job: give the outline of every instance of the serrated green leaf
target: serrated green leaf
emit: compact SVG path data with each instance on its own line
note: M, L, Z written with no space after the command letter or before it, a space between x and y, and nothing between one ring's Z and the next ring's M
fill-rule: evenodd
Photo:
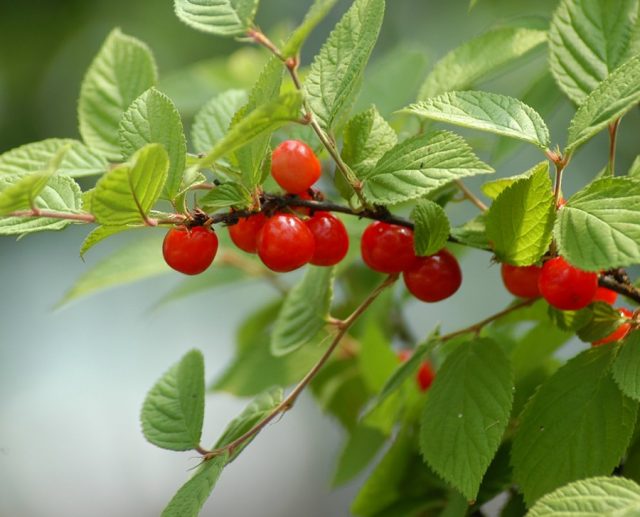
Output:
M527 55L546 41L546 31L519 27L502 27L488 32L470 40L450 52L438 62L428 76L420 89L418 100L424 100L448 91L469 89L477 83L517 60Z
M351 118L346 125L344 133L344 143L341 156L358 177L364 176L373 169L377 161L388 151L397 144L397 135L391 126L381 117L376 108L372 106L366 111L358 114Z
M174 6L177 17L186 24L195 29L212 34L222 36L239 36L243 34L251 27L258 5L258 0L174 0Z
M374 314L362 322L364 329L359 338L361 348L357 358L360 373L367 387L373 392L377 392L382 388L389 377L394 372L397 360L397 355L391 347L390 339L386 336L380 324L378 316Z
M85 272L65 294L63 298L55 305L59 307L81 297L89 295L108 288L133 282L171 272L161 253L162 239L155 236L136 241L121 248Z
M613 365L613 375L614 379L624 394L636 400L640 400L640 331L634 331L626 337L621 347L620 352Z
M409 106L403 112L414 114L422 118L439 121L492 133L528 142L533 144L543 149L549 146L549 131L541 116L532 108L518 99L493 93L478 91L459 91L446 93L440 95Z
M481 174L493 173L492 168L478 159L462 137L446 131L439 131L433 133L414 136L396 145L382 156L373 169L363 177L364 186L363 193L370 202L382 204L395 204L421 197L456 179Z
M529 403L522 416L512 449L512 464L514 468L514 477L529 506L544 494L566 483L591 476L609 474L618 463L627 447L635 424L638 404L625 397L619 390L610 375L610 369L616 350L614 346L606 345L586 350L568 362L543 384Z
M80 257L83 258L86 253L94 246L105 239L116 234L136 227L126 226L99 226L90 232L82 243L80 250Z
M241 184L233 182L227 182L216 187L198 200L198 204L204 211L213 212L223 208L234 207L241 209L248 207L252 201L251 193Z
M118 162L121 158L118 134L118 126L123 114L135 99L157 82L157 74L156 65L150 50L144 43L115 29L108 36L86 73L81 86L78 108L79 130L83 140L92 149L99 152L111 161Z
M218 141L205 157L200 160L199 167L204 168L209 167L218 159L224 155L234 151L265 133L270 133L288 123L299 120L302 98L300 92L289 92L282 95L275 100L256 108L235 124L231 128L226 134L224 138ZM255 183L255 178L247 178L247 184Z
M570 99L580 106L588 95L613 70L622 63L626 57L635 16L633 10L637 8L637 0L563 0L555 11L549 30L549 61L551 71L560 87Z
M290 291L276 320L271 339L271 352L276 356L281 356L291 353L314 339L326 324L333 293L333 284L335 268L329 267L309 266L303 278Z
M175 365L160 378L149 392L144 402L141 414L141 421L143 434L148 441L162 448L179 451L194 449L200 444L204 414L204 359L202 353L197 350L191 350Z
M195 116L193 125L191 129L191 136L194 148L196 152L207 152L214 147L215 143L222 139L225 135L230 125L234 114L249 101L246 91L234 89L225 91L213 98L202 107Z
M411 215L411 219L415 222L414 233L414 245L415 251L418 256L425 256L432 255L444 247L448 239L450 231L450 224L446 214L440 205L428 200L422 200L416 206Z
M161 144L167 152L169 160L169 165L166 181L163 190L163 197L170 200L174 199L180 190L183 172L185 167L186 143L180 115L171 100L153 87L145 92L130 105L120 121L118 133L120 143L124 158L128 159L139 149L147 144L156 143Z
M309 106L323 129L329 132L340 123L351 106L362 80L363 73L378 36L383 17L385 5L384 0L356 0L338 23L314 60L305 82L305 89Z
M332 479L332 486L335 487L342 485L355 477L366 468L380 449L386 440L386 436L376 429L361 424L356 427L347 439L338 457L338 463Z
M314 2L308 10L302 23L296 28L287 41L281 51L282 55L286 57L295 57L299 52L303 44L313 30L326 16L337 2L337 0L314 0Z
M486 233L486 216L481 214L468 221L464 225L451 228L451 236L461 243L473 247L481 249L489 249L489 242Z
M203 505L208 498L216 483L229 458L228 453L225 453L205 462L200 466L194 476L181 487L163 511L160 517L197 517Z
M604 302L596 302L587 307L590 314L590 320L578 330L577 335L583 342L593 342L608 336L618 328L627 318L621 314L619 310Z
M514 176L505 178L501 178L488 182L484 183L481 187L481 189L486 196L494 200L508 187L512 185L517 181L524 177L521 175Z
M80 187L71 177L55 175L49 178L47 183L35 199L34 204L38 209L66 213L79 213L82 207ZM23 235L43 231L49 231L60 230L73 223L73 221L63 219L39 217L0 217L0 235ZM0 176L0 189L2 189L4 177Z
M548 306L548 314L551 320L559 329L567 331L576 331L587 325L591 318L591 313L588 307L575 311L565 311L557 309L551 306Z
M107 168L107 161L98 153L90 149L77 140L52 138L41 141L27 144L8 151L0 155L0 175L7 174L21 175L43 170L47 165L62 148L67 148L57 169L57 174L75 177L95 175L104 173Z
M537 165L525 176L503 190L491 205L486 217L486 232L488 239L492 242L496 254L500 261L515 265L524 266L536 263L548 249L551 239L555 210L548 163L544 161Z
M574 482L560 488L546 495L536 503L526 515L526 517L552 517L562 515L581 517L629 517L640 514L640 486L630 480L619 477L596 477Z
M482 479L497 450L509 420L513 396L513 383L511 367L501 348L492 340L481 338L462 344L449 355L440 369L431 388L421 417L420 447L425 460L436 472L455 487L469 500L475 499Z
M598 179L570 198L558 214L554 229L554 236L558 244L560 253L573 265L582 269L592 271L626 266L640 263L640 183L632 179L623 177Z
M611 73L582 103L571 121L568 132L568 140L565 154L571 154L580 146L610 124L614 122L640 102L640 54L626 62Z
M148 144L135 153L128 162L113 169L103 176L97 183L91 199L90 211L99 223L112 226L143 223L150 210L159 198L166 180L169 163L169 158L163 146L159 144Z

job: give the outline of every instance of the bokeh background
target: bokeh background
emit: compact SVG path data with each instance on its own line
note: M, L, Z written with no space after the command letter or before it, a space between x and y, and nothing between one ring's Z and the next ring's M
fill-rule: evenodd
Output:
M132 238L124 234L99 245L82 262L77 251L88 229L74 226L61 233L38 234L19 240L0 236L0 515L9 517L156 516L198 462L193 454L165 452L146 443L139 429L138 414L147 389L187 350L196 346L205 354L208 379L214 378L231 359L235 326L249 310L276 296L270 288L257 282L234 284L152 310L155 302L183 279L169 272L133 285L111 290L55 311L53 307L81 274ZM106 36L114 26L147 42L155 53L162 80L160 87L181 107L187 129L195 109L224 88L251 84L265 55L261 50L193 31L175 19L171 0L34 0L30 2L0 1L0 152L25 143L52 137L78 137L75 110L81 77ZM349 503L364 477L334 491L328 485L344 435L339 427L306 396L280 422L267 428L223 474L202 515L274 517L348 515ZM390 0L378 45L373 56L359 106L374 102L388 115L414 99L420 83L433 63L451 48L493 26L515 21L544 27L556 4L555 0L481 0L471 13L466 0ZM407 318L417 336L423 336L440 321L445 330L465 326L502 308L510 300L499 279L499 271L484 253L467 253L462 259L465 282L456 297L436 305L410 304ZM607 139L597 137L577 155L566 175L565 193L574 193L606 163ZM301 18L311 0L264 0L259 10L258 23L276 37ZM486 89L517 96L528 89L545 65L545 50L530 57L524 69L505 73L481 85ZM218 394L208 396L204 436L213 439L247 402ZM637 109L623 120L617 165L624 171L638 152L639 113ZM541 159L534 150L518 145L507 158L494 163L500 177L522 172ZM573 107L561 98L545 115L555 141L562 145ZM350 2L342 0L306 44L302 62L308 62ZM466 133L481 157L489 161L497 139ZM474 207L456 205L450 214L455 223L474 216ZM468 181L477 190L478 182Z

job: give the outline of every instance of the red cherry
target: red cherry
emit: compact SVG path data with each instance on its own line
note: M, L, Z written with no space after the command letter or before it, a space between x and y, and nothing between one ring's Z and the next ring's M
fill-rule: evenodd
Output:
M592 346L597 346L608 343L619 341L625 338L629 332L631 328L631 323L627 321L623 323L615 330L609 335L603 338L592 343ZM625 308L620 308L619 310L621 317L626 318L632 318L633 312Z
M298 268L309 262L315 253L315 241L313 235L307 226L296 216L292 214L277 214L267 219L257 235L257 252L263 263L270 269L277 272L287 272Z
M402 226L375 221L366 228L361 239L361 252L363 260L371 269L384 273L399 273L410 267L415 261L413 230Z
M164 258L168 265L175 270L188 275L195 275L203 272L210 266L216 254L218 247L218 239L215 233L211 230L202 226L196 226L189 229L183 226L170 229L164 238L162 250Z
M534 265L518 267L504 263L501 266L501 275L505 286L508 291L515 296L523 298L536 298L540 296L540 292L538 286L538 279L542 268Z
M248 253L256 253L257 249L257 236L259 232L266 220L264 213L258 213L248 217L240 218L237 223L228 227L229 234L234 244L242 250Z
M426 302L436 302L448 298L458 290L462 282L461 270L456 258L446 250L442 249L434 255L416 258L412 266L403 273L404 282L409 291L417 298Z
M593 301L598 285L598 275L594 272L587 272L571 266L563 257L558 256L544 263L539 279L539 289L545 300L552 306L561 310L579 310Z
M422 392L427 391L433 382L435 378L435 373L431 365L427 360L421 364L417 374L417 382L419 387Z
M592 301L594 302L599 301L606 303L610 305L613 305L617 299L618 293L609 289L602 287L598 287L595 295Z
M321 164L314 152L308 145L300 141L294 140L288 140L281 143L272 153L271 173L276 182L286 191L293 194L300 194L306 191L317 181L321 174Z
M341 261L347 253L349 246L349 238L345 227L341 220L327 212L316 212L311 218L304 222L315 238L315 252L309 263L320 266L331 266Z
M405 350L399 350L397 354L398 360L402 363L406 362L411 356L412 354L411 350L409 350L403 349Z

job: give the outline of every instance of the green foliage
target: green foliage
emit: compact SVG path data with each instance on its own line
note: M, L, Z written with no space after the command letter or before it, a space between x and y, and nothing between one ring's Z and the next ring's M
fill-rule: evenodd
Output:
M248 207L252 202L251 193L242 184L234 182L228 182L215 187L199 199L200 206L205 210L214 212L223 208L234 207L240 209Z
M147 440L155 445L167 449L180 451L193 449L199 445L201 436L204 414L204 359L201 353L195 349L188 353L159 380L150 391L145 400L141 414L141 420L143 433Z
M378 36L383 17L385 5L384 0L356 0L336 26L314 60L305 82L305 89L309 106L323 129L329 131L340 124L350 108L361 82L364 70Z
M450 232L450 224L445 212L440 206L432 201L426 200L422 200L416 206L412 214L412 218L415 224L414 245L416 254L420 256L426 256L434 254L445 246Z
M295 57L299 52L303 44L309 35L314 29L326 16L337 2L337 0L314 0L303 21L294 31L290 36L282 50L282 55L286 57Z
M512 458L515 479L529 505L548 492L566 483L591 476L609 474L619 462L629 442L635 424L638 404L623 396L611 377L610 367L615 357L616 348L611 345L604 345L583 352L568 362L540 387L525 409L513 443Z
M175 12L179 19L188 25L198 30L220 36L240 36L250 28L258 6L258 0L174 0Z
M386 441L385 435L378 430L364 425L358 425L349 436L344 445L340 453L337 466L332 479L332 486L336 487L344 484L351 480L363 471L372 460Z
M615 361L612 369L614 379L624 394L629 397L635 400L640 400L640 377L639 373L640 363L640 332L636 331L627 336L622 345L618 356Z
M577 329L577 335L582 341L589 342L593 342L603 338L609 335L624 322L624 318L617 309L606 303L602 302L591 304L588 310L590 317L589 321Z
M223 139L229 127L235 113L248 102L248 97L245 91L241 90L228 90L213 98L202 107L195 116L193 125L191 129L191 137L194 149L198 152L206 152L213 148L216 142Z
M467 127L529 142L543 149L550 145L548 128L538 113L533 109L517 99L487 92L473 91L449 92L410 106L405 110L422 118L445 122L460 126Z
M617 477L595 477L569 484L552 492L538 501L527 514L527 517L539 517L556 516L561 514L572 515L579 515L584 517L612 515L629 516L640 513L640 487L632 481Z
M84 142L95 151L99 152L110 161L117 162L121 159L121 152L118 131L120 120L131 103L139 96L157 83L157 74L155 62L150 50L144 43L115 29L107 38L87 71L81 86L78 110L79 130Z

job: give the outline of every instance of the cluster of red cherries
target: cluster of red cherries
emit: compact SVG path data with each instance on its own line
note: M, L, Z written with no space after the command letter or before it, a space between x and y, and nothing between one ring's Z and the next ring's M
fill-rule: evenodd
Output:
M510 293L518 297L532 299L542 296L550 305L558 309L574 311L582 309L592 303L600 301L613 305L618 297L616 292L598 285L598 273L583 271L571 265L561 255L548 260L541 266L534 265L520 267L502 263L501 268L501 274L505 286ZM631 329L632 312L625 308L618 308L619 313L625 321L614 331L609 335L592 343L596 346L621 340L628 334Z
M287 212L278 212L268 215L261 211L242 218L228 227L231 239L238 248L249 253L256 253L268 268L277 272L292 271L308 263L319 266L331 266L340 262L348 252L350 238L342 221L329 212L300 208ZM462 282L461 270L455 257L444 248L432 256L420 257L415 254L413 232L411 228L376 220L366 228L361 238L361 253L364 262L373 270L389 274L402 274L408 290L417 298L426 302L437 302L455 294ZM203 272L212 263L218 248L218 239L213 230L205 226L178 226L168 231L163 244L163 255L169 266L180 272L191 275ZM312 149L302 141L288 140L283 142L272 152L271 176L287 193L305 199L311 199L310 190L321 174L321 164Z

